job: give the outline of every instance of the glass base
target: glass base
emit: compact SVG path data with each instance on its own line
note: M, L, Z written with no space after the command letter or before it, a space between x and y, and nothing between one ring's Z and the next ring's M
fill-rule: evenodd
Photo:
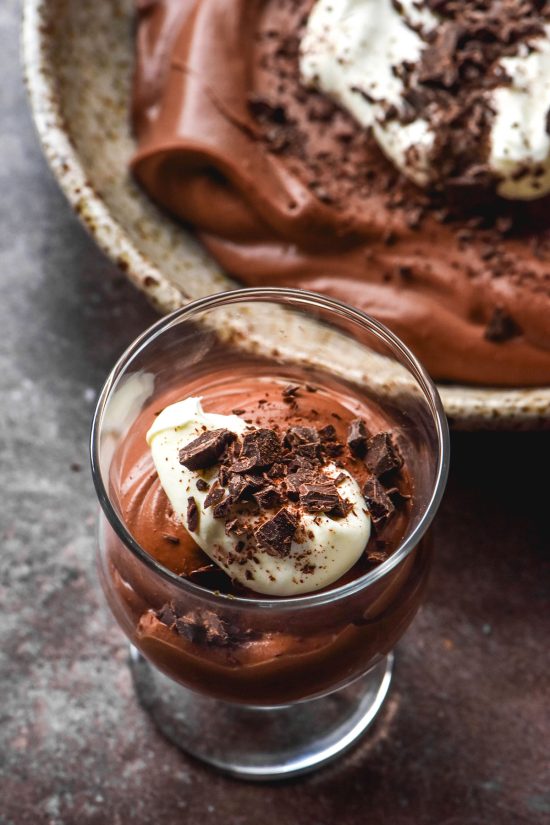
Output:
M283 779L313 770L332 761L358 741L375 719L388 692L392 676L393 654L389 654L366 674L349 685L326 696L286 706L268 707L238 705L202 696L181 686L149 664L135 647L130 648L130 663L135 687L140 703L149 713L162 733L181 749L231 775L250 780L261 781Z

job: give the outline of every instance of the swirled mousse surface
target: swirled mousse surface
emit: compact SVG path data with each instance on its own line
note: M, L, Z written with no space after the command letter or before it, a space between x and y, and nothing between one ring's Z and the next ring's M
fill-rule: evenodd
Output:
M406 532L412 487L406 467L402 467L392 423L379 412L348 402L320 389L251 378L240 381L238 393L215 387L201 398L183 400L175 389L143 411L117 451L111 473L111 491L127 527L142 547L164 566L209 588L240 594L298 595L358 577L388 557L398 546ZM197 433L207 439L212 432L226 458L220 463L208 452L212 445L197 445L201 458L184 463L177 437L192 444ZM278 456L256 467L254 433L273 433ZM269 536L270 523L283 511L293 520L292 553L289 544ZM232 432L253 439L247 454L246 443L226 436ZM279 566L295 562L290 574ZM240 458L233 453L237 442L242 453ZM341 572L332 575L331 563Z
M248 285L271 284L303 287L336 296L373 314L401 336L439 379L485 384L534 385L550 382L550 206L548 196L522 201L498 196L498 184L456 148L466 143L472 148L486 140L486 124L469 95L473 74L484 72L492 55L513 61L514 73L526 39L543 31L547 4L527 3L523 16L529 23L521 33L511 18L491 27L485 20L495 11L490 0L474 4L484 25L468 25L429 45L420 67L407 67L408 106L448 113L447 97L461 102L454 119L442 124L436 145L452 155L444 185L425 188L413 184L385 155L370 130L323 92L306 85L300 74L300 48L313 4L308 0L149 0L137 4L139 16L133 119L139 145L131 167L140 182L157 202L192 226L205 245L226 270ZM430 3L449 25L457 22L461 3ZM537 184L532 164L528 180ZM510 14L510 4L503 4L502 14Z

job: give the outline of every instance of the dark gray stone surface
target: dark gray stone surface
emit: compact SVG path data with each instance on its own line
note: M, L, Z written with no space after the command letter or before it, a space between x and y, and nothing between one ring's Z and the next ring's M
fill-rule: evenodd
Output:
M547 697L549 619L548 580L549 527L547 492L536 485L533 474L550 456L548 435L455 437L450 487L435 527L437 558L426 606L401 645L392 696L374 735L339 764L309 778L274 787L258 787L227 780L183 756L159 736L134 699L126 663L126 645L103 603L95 572L95 502L87 462L88 427L98 389L119 352L156 316L97 250L73 216L43 160L28 112L18 64L18 2L0 2L0 447L1 458L0 525L2 557L0 580L0 825L94 823L197 823L320 825L363 823L393 825L507 825L550 821Z

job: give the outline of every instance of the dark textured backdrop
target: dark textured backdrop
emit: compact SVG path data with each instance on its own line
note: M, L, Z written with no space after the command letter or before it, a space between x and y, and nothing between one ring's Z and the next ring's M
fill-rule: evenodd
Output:
M75 220L43 161L25 101L18 56L19 2L0 0L0 437L1 465L0 524L2 557L0 591L0 825L85 823L226 825L360 825L511 825L550 822L549 723L544 711L550 630L548 590L549 494L535 483L535 471L550 460L549 435L455 437L453 465L448 492L435 528L438 553L427 604L399 648L394 690L373 736L338 765L305 779L263 788L227 780L186 758L160 737L134 700L126 662L126 647L103 602L94 568L94 522L96 509L87 463L87 435L96 393L111 364L133 337L155 318L152 311L96 249Z

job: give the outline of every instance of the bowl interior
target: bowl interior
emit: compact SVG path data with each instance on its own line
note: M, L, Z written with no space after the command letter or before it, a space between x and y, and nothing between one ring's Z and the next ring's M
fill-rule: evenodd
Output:
M26 77L33 111L44 149L53 170L72 205L100 245L161 312L170 312L190 300L235 287L236 283L225 275L192 235L154 206L128 175L128 163L134 148L129 121L129 105L133 66L134 0L104 0L92 4L73 0L26 0L23 39ZM502 389L448 385L439 387L451 425L461 429L498 428L533 429L550 427L550 388Z

